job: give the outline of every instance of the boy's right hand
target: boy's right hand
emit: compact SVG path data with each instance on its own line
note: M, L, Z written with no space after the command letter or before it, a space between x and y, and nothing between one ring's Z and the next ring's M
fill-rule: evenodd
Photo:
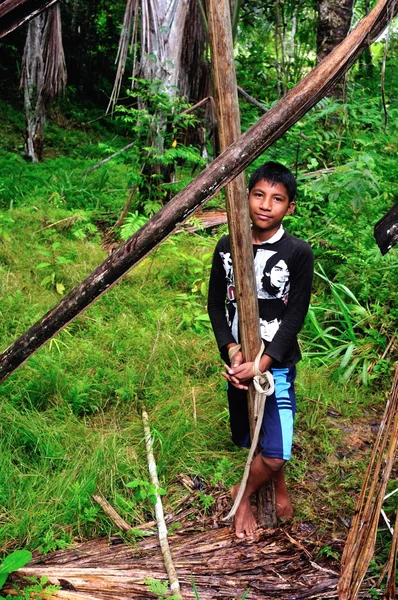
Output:
M251 377L250 376L252 372L252 367L253 363L247 363L243 363L243 356L241 352L237 352L233 357L231 367L226 364L224 366L225 370L222 374L233 386L239 389L247 391L248 389L247 381L250 381ZM248 378L247 369L243 369L242 374L238 368L239 374L232 370L242 366L243 364L246 366L248 364L250 365L249 372L250 374ZM243 376L243 372L245 373Z

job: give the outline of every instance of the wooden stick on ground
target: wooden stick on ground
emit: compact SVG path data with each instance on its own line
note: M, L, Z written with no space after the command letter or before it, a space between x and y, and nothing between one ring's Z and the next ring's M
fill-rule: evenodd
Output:
M144 408L142 414L142 418L145 436L145 440L147 453L148 465L151 480L156 489L156 495L155 512L158 529L159 542L172 593L182 598L178 577L173 562L168 541L167 529L164 517L164 513L161 498L158 492L159 484L155 459L153 453L153 442L150 431L148 414Z
M133 529L116 511L107 501L103 496L93 495L92 497L95 502L101 507L111 520L120 530L125 532L133 530Z

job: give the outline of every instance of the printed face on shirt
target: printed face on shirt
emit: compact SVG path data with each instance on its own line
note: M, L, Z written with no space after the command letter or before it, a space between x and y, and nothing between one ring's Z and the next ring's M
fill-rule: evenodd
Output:
M286 263L284 260L280 260L275 266L273 266L268 274L270 278L270 282L273 287L278 288L284 288L286 283L289 279L289 271Z
M273 184L265 180L261 180L254 185L249 194L249 211L252 224L252 235L254 243L260 243L269 239L278 231L284 217L293 213L295 206L295 202L289 202L289 198L285 186L280 183Z

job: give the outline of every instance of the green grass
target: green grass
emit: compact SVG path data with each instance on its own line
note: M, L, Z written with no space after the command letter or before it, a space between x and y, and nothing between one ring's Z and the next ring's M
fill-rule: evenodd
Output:
M185 235L166 243L41 350L0 386L1 413L0 462L1 493L0 542L3 549L16 546L49 549L60 547L74 539L107 534L116 531L90 498L93 492L103 494L129 523L137 524L151 517L152 509L149 503L136 502L126 484L135 479L148 479L141 415L143 402L149 410L160 479L167 492L165 504L171 507L184 492L177 479L179 474L199 475L207 481L227 486L238 480L247 454L234 448L229 439L225 386L220 375L221 363L207 322L197 321L197 331L184 316L191 314L191 302L205 308L205 299L199 292L191 293L196 276L187 257L192 250L192 240ZM337 411L346 419L354 419L361 414L365 400L357 388L331 383L325 372L307 361L302 365L298 386L297 454L288 470L299 518L319 519L319 497L326 504L330 522L337 511L350 512L353 502L350 490L359 488L363 467L352 464L353 474L346 493L347 482L336 479L336 467L328 461L335 452L341 437L329 420L328 411ZM2 317L1 338L3 347L10 343L58 300L57 292L39 285L42 275L35 267L42 258L34 241L44 213L12 210L13 225L8 241L0 243L4 272L1 307ZM95 239L78 240L66 229L51 236L60 242L59 252L74 259L61 267L60 276L67 291L105 258ZM202 243L196 238L196 258L208 252L208 240ZM60 209L46 215L47 220L56 220L65 213ZM186 294L182 303L176 302L177 294ZM24 249L16 254L12 248Z

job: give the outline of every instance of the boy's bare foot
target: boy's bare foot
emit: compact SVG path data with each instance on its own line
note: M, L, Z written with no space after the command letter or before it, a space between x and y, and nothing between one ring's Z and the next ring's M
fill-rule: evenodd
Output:
M276 503L276 514L277 518L285 519L289 519L293 517L293 508L289 500L288 503L284 504L283 505L277 502Z
M244 496L241 501L235 515L235 533L237 538L242 539L245 537L254 535L257 529L257 523L251 508L250 497L248 499ZM236 500L240 485L239 483L230 488L230 492L233 500Z
M284 469L281 469L276 476L274 481L275 485L276 517L283 519L289 519L293 517L293 510L287 488L284 473Z

